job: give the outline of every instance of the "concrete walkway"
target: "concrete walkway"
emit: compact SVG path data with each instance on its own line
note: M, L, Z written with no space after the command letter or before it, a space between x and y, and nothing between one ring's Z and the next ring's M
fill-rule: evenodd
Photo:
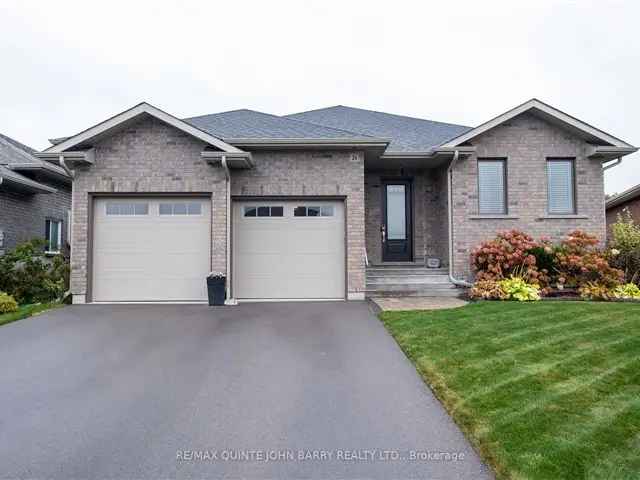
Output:
M75 305L0 327L0 461L2 478L377 478L482 479L492 476L365 302L333 303L266 303L214 308L192 305Z

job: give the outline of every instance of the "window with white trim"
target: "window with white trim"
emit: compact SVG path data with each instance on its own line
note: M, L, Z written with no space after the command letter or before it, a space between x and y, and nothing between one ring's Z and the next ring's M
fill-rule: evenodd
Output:
M49 253L59 253L61 248L62 242L62 233L63 223L61 220L51 219L46 219L45 224L45 251Z
M148 215L149 206L148 203L142 203L108 202L106 205L106 215L112 216L118 215L123 216Z
M244 217L283 217L284 211L283 206L244 206Z
M547 158L547 213L559 215L568 215L575 214L575 193L574 170L574 158Z
M484 215L503 215L507 214L506 194L506 159L478 159L478 198L479 214Z
M183 216L181 215L197 216L202 214L202 206L201 202L161 202L159 205L159 214L162 216Z

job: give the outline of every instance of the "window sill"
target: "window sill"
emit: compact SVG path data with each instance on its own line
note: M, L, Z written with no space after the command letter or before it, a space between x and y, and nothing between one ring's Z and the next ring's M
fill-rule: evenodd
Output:
M61 255L61 252L59 251L46 251L44 252L45 256L54 256Z
M584 215L568 214L564 215L560 214L551 214L543 216L537 218L540 220L563 219L589 219L589 216Z
M519 216L511 215L473 215L468 217L470 218L468 219L475 220L514 220L519 219Z

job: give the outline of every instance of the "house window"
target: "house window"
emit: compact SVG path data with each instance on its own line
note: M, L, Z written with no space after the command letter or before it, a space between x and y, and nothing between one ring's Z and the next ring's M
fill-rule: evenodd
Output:
M45 224L45 238L46 242L45 247L45 251L49 253L59 253L61 248L62 240L62 220L46 219Z
M506 159L478 159L478 185L479 213L490 215L503 215L507 213L506 196Z
M244 206L244 217L283 217L283 206Z
M142 215L148 215L148 203L135 203L113 202L108 202L106 205L106 215L110 216L119 215L125 216Z
M321 206L299 206L294 209L294 216L299 217L330 217L334 216L334 209L333 205L323 205Z
M565 159L549 158L547 161L547 200L548 204L547 208L549 214L575 214L575 196L574 173L574 159Z
M159 214L162 216L181 216L185 215L194 216L202 215L202 206L201 202L163 202L159 204Z

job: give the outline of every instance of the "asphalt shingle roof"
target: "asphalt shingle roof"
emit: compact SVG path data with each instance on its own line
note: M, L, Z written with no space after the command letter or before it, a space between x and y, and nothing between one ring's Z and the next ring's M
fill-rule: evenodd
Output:
M285 118L307 122L332 128L344 129L372 136L392 139L386 152L424 152L464 133L472 129L470 127L440 122L338 105L337 106L286 115Z
M324 126L247 109L241 109L219 113L183 119L188 123L214 136L222 139L237 138L266 139L302 139L306 138L323 139L338 139L368 136L345 129L340 129Z
M50 190L50 187L39 183L16 171L24 169L24 165L27 165L29 169L34 168L45 173L54 173L59 176L63 176L68 178L64 170L55 165L38 158L33 155L36 150L23 144L12 138L0 133L0 177L4 178L37 188Z
M31 163L35 165L41 165L43 161L32 155L36 150L0 133L0 164L7 165L21 163Z

